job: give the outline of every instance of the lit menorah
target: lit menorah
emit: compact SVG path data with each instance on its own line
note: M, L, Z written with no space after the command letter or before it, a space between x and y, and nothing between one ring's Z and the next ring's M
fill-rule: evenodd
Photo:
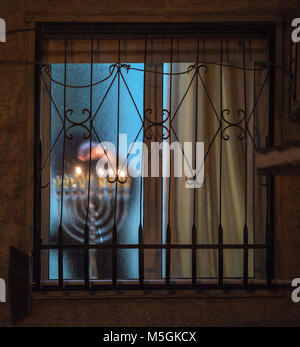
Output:
M114 218L115 198L115 183L110 183L107 178L103 178L93 174L90 175L90 195L88 199L88 184L89 180L87 175L84 175L80 167L76 167L74 175L65 175L63 185L63 219L62 226L65 233L78 242L84 242L84 237L86 222L88 200L89 200L89 211L87 223L89 231L89 241L91 244L108 242L112 237L112 231L115 219L117 227L121 226L126 215L126 207L130 192L130 182L129 178L124 184L118 184L116 210L116 218ZM62 179L59 177L55 177L54 182L57 199L58 214L61 215Z

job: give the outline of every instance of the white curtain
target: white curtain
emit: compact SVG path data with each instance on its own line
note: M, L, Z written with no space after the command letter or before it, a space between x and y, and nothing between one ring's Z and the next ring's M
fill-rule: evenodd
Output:
M218 230L220 222L220 186L221 188L221 200L223 236L223 244L243 244L243 230L246 222L249 233L249 244L253 243L255 238L262 240L265 231L264 218L266 206L263 188L258 184L256 175L253 176L254 168L254 146L248 133L244 134L245 124L244 120L239 124L242 129L232 126L225 130L228 125L223 119L222 131L218 132L220 115L220 67L217 63L207 65L201 68L198 78L198 85L195 77L180 107L172 125L176 136L172 132L171 141L179 139L181 143L195 141L195 134L196 114L198 118L197 141L204 142L205 152L209 151L205 161L205 179L203 187L196 189L196 210L195 223L197 231L197 243L204 244L218 244ZM224 62L223 73L223 102L222 109L230 112L223 117L231 123L238 123L245 115L240 111L245 109L245 89L247 120L253 108L255 95L254 72L251 68L246 73L246 90L244 86L244 74L242 69L228 67L232 62ZM185 177L180 178L174 177L171 183L171 217L172 243L187 244L192 243L192 233L194 210L194 189L187 189L185 183ZM218 276L218 249L199 249L197 253L197 276L202 278L213 278ZM171 278L186 278L191 277L192 265L192 251L188 249L171 251ZM243 249L238 249L224 250L223 267L225 277L234 278L243 277ZM174 113L183 97L193 77L193 70L191 73L173 77L171 106L167 97L165 106L171 107L171 113ZM259 270L264 266L262 257L250 250L248 276L254 277L254 262ZM164 231L168 222L168 214L169 180L165 179L165 190ZM261 114L259 128L261 139L265 135L267 110L265 102L264 113ZM177 63L172 66L173 72L185 71L192 63ZM255 139L254 117L251 116L248 127L251 134ZM247 221L245 217L245 182L247 178ZM254 235L254 208L256 217L261 222ZM165 94L169 93L169 77L166 77ZM222 159L222 172L220 185L220 155ZM198 109L196 113L196 95L198 89ZM222 138L222 156L221 153L221 134L225 138L230 137L227 141ZM247 153L247 168L245 171L245 153ZM259 200L255 201L257 194L261 195ZM237 136L246 137L240 141ZM169 63L166 70L170 70ZM191 161L190 166L194 168ZM254 195L254 186L256 190Z

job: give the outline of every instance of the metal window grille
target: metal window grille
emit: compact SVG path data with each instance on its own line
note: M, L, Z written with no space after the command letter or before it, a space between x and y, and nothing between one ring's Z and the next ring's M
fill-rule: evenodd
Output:
M254 208L248 205L247 195L249 182L248 164L249 160L255 161L255 156L248 158L247 146L252 146L256 151L261 147L249 126L250 119L256 117L257 108L263 93L267 90L268 96L268 145L273 144L274 82L274 52L275 48L274 27L270 24L200 24L196 23L186 24L107 24L41 24L37 25L36 58L42 63L36 67L35 165L35 215L33 269L33 278L36 289L118 289L165 289L240 288L257 288L271 286L274 275L273 246L274 233L273 180L272 176L267 177L265 185L267 200L265 241L261 243L249 242L248 219ZM144 196L144 188L140 189L140 225L135 231L138 243L118 243L118 196L124 192L126 181L119 174L119 140L117 140L117 171L113 179L107 178L109 183L113 185L114 212L111 216L111 240L107 242L90 242L91 229L90 220L92 212L90 206L92 180L91 176L93 135L101 142L93 123L98 110L93 110L93 93L95 86L104 81L97 81L94 72L94 54L97 38L102 37L110 38L117 46L117 60L111 64L108 75L117 83L117 135L120 131L120 83L123 81L128 92L128 99L133 103L141 121L142 136L149 139L158 133L163 140L167 141L171 135L177 137L172 123L189 90L192 81L188 86L177 109L171 109L162 110L167 116L158 120L150 117L152 110L145 109L146 87L146 80L144 76L143 101L143 110L141 114L126 82L126 71L133 69L132 65L121 59L121 43L123 38L132 35L144 41L143 61L145 66L138 72L145 74L150 72L147 68L148 42L151 37L158 37L169 42L169 71L156 70L150 71L152 75L161 78L168 76L170 98L172 98L173 78L181 74L192 74L197 92L195 102L198 113L198 89L202 88L218 120L218 127L206 148L205 161L209 156L211 148L215 145L220 145L219 166L218 215L217 242L209 243L201 243L198 239L196 217L196 190L194 188L193 219L190 244L173 243L170 211L173 192L170 179L167 184L169 197L166 208L166 221L163 241L153 244L144 242L145 227L143 222ZM42 156L40 123L44 113L41 110L41 86L46 90L51 106L55 108L61 123L60 135L63 142L61 179L58 191L60 195L59 220L56 242L42 240L41 206L43 198L43 192L50 184L43 182L43 171L58 141L53 142L46 156ZM80 126L84 131L84 136L89 144L88 176L85 191L87 199L87 207L81 234L81 242L67 243L64 237L64 199L67 199L68 190L66 186L64 166L66 143L72 141L71 130ZM222 216L222 147L226 141L230 141L232 137L237 136L244 149L244 213L243 242L234 244L225 243ZM89 42L89 61L90 67L89 82L85 86L89 91L89 106L82 111L82 121L72 121L72 110L67 106L66 97L68 88L79 88L83 86L68 85L67 67L69 42L78 37ZM224 67L242 70L243 97L244 101L238 112L240 117L238 121L230 119L232 110L224 109L223 90ZM60 82L55 80L51 74L51 66L43 63L43 41L51 38L60 39L63 56L63 69ZM194 37L196 62L180 73L172 71L176 60L174 42L179 37ZM92 250L109 250L111 275L109 283L92 280L90 274L91 259L89 255ZM138 277L133 281L121 281L118 277L118 260L119 250L128 250L133 249L138 250ZM197 277L198 265L197 258L199 250L215 250L218 260L217 275L214 280L206 281ZM171 259L173 250L189 250L191 258L191 276L183 281L173 281L171 270ZM83 262L83 279L73 284L66 280L64 274L64 252L69 250L80 250ZM268 43L268 61L258 62L251 68L246 64L246 42L253 37L265 38ZM228 250L238 250L242 251L243 273L236 282L228 282L224 273L224 253ZM161 280L154 283L146 280L144 271L145 255L146 250L160 251L163 258ZM249 253L264 249L266 253L265 269L266 277L260 283L252 282L249 273ZM57 279L54 284L42 282L41 274L44 268L42 252L57 252ZM207 62L199 55L199 45L207 37L213 37L218 43L218 59L214 62ZM240 64L231 67L226 64L226 43L229 36L238 39L242 54ZM253 73L255 82L256 73L265 70L265 78L254 93L253 109L247 109L247 70ZM217 102L210 94L201 76L202 70L209 70L212 65L218 67L218 77L215 81L220 91ZM46 81L59 84L63 89L62 104L58 105ZM202 115L196 115L196 123ZM144 179L140 179L143 188ZM228 135L229 130L234 134ZM198 128L195 124L196 133Z

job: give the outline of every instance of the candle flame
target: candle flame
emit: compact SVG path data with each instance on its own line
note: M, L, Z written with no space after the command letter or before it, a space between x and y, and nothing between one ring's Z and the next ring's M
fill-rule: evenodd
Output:
M75 168L75 172L79 177L82 173L82 171L81 166L80 168L79 166Z

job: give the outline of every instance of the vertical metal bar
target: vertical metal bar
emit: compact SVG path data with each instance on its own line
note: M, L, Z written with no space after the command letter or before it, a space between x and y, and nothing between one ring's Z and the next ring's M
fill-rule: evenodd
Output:
M274 277L274 222L275 214L274 197L275 199L274 190L274 178L272 174L267 177L267 190L268 194L267 198L268 202L267 221L266 241L267 247L267 259L266 263L267 283L268 287L272 285L272 281ZM269 59L271 63L270 65L269 90L269 128L268 141L267 145L270 146L274 145L274 137L275 133L274 122L275 108L274 110L275 100L274 86L275 84L275 71L274 67L275 59L276 46L275 33L275 27L272 25L270 25L269 32Z
M243 273L243 286L247 288L248 282L248 228L247 224L248 212L248 145L247 141L248 137L247 126L247 87L246 64L246 48L245 35L244 33L243 42L243 72L244 94L244 114L245 130L244 128L245 134L245 157L244 168L245 172L244 175L244 199L245 197L244 206L244 225L243 236L244 250Z
M194 223L192 227L192 246L193 244L192 253L192 285L194 288L197 284L197 248L195 247L197 243L197 231L195 223Z
M269 132L268 137L269 141L268 145L270 146L274 145L274 140L275 130L274 126L275 124L274 120L275 108L274 109L275 103L275 95L274 91L275 81L275 67L274 69L275 61L276 44L275 33L275 27L272 25L270 25L269 32L269 58L270 62L269 67L270 71L269 78L269 120L268 118L269 124Z
M90 69L90 99L89 122L89 159L88 182L87 206L84 236L84 275L85 287L89 287L90 282L89 281L89 227L88 223L89 219L90 191L91 179L92 147L92 125L93 119L92 121L93 91L93 85L92 87L93 81L93 36L91 36Z
M143 209L142 202L144 181L143 172L144 154L142 149L141 157L142 155L141 166L140 191L140 216L139 235L138 239L139 245L139 285L142 287L144 284L144 248L142 248L144 241L143 219ZM146 87L146 74L145 69L146 71L147 55L147 35L145 32L145 38L144 61L144 70L143 93L143 110L144 110L143 114L144 116L145 109ZM145 135L144 130L146 129L143 129L143 142L144 144ZM143 116L143 120L144 122L144 118Z
M162 208L161 209L161 227L160 238L160 242L162 245L165 241L164 237L165 235L164 226L165 228L165 220L164 222L165 214L165 201L164 190L166 185L165 184L164 178L162 176L161 183L161 200L162 198L161 204ZM163 278L165 271L166 266L165 263L165 257L166 255L164 249L161 249L160 260L161 258L161 263L160 270L161 278ZM161 91L162 89L161 96L161 103L163 109L164 107L164 90L165 83L163 74L161 74L161 80L162 86ZM164 72L164 64L162 64L162 72ZM162 173L163 171L163 163L161 163L162 169ZM162 118L163 120L163 116L162 114ZM163 159L163 154L162 157Z
M142 248L142 247L144 243L144 234L143 225L144 227L143 218L143 207L142 202L144 182L143 171L144 159L144 153L142 149L141 157L142 155L141 166L141 170L140 193L140 214L139 237L139 283L140 287L143 287L144 283L144 270L145 272L144 265L145 267L144 260L144 248ZM146 76L147 52L147 33L145 33L145 39L144 62L144 84L143 89L144 87L143 94L143 110L144 110L143 114L144 116L146 101ZM145 133L143 128L143 144L145 140ZM143 123L145 120L143 116L143 118Z
M219 247L218 252L218 283L220 287L223 285L223 239L222 216L222 159L223 151L222 142L223 120L223 34L221 28L220 39L220 155L219 162L220 160L219 166L220 164L219 179L220 183L219 184L219 218L218 239L218 243Z
M256 150L255 147L253 151L252 162L252 180L253 192L252 196L253 206L252 216L253 226L253 241L255 245L256 243L256 174L256 168L255 164L256 156ZM253 80L253 86L254 84L253 93L253 105L255 105L256 97L256 82L257 84L256 77L256 69L257 65L255 64L254 63ZM257 113L257 109L255 108L253 117L252 122L253 120L253 132L252 136L254 140L255 144L256 142L256 125ZM256 249L254 248L252 252L253 252L254 269L254 277L256 277L255 268L256 270ZM254 143L253 146L255 146Z
M117 79L118 83L117 100L117 149L116 168L115 173L116 177L115 184L115 193L114 216L113 235L112 266L112 286L115 287L117 286L117 261L118 257L117 250L117 233L116 216L117 210L118 190L119 168L119 136L120 114L120 60L120 39L121 41L120 34L118 36L118 68L117 75L118 73Z
M172 174L172 157L170 152L170 158L169 156L170 164L170 175L169 180L168 213L168 223L166 233L166 286L170 286L171 258L171 250L170 246L171 240L171 196ZM173 61L173 36L171 36L170 43L170 71L169 94L169 112L171 116L172 102L172 81L173 65L172 67ZM171 144L171 123L169 123L169 132L170 136L169 141ZM172 119L172 117L169 118Z
M193 205L193 215L192 238L192 246L193 244L192 253L192 286L195 287L197 283L197 251L196 247L197 241L196 216L196 198L197 200L196 192L197 192L196 188L194 188ZM199 34L198 32L197 39L197 66L196 87L195 110L195 125L194 154L195 152L194 159L194 167L195 169L197 164L196 160L197 154L196 152L197 150L198 128L198 98L199 78L198 74L199 70ZM195 175L195 179L197 180L197 178Z
M64 48L64 102L63 106L64 108L63 125L64 133L63 144L62 167L61 197L61 201L60 222L58 232L58 241L59 245L58 256L58 260L59 286L63 288L63 230L62 226L63 214L64 187L64 173L65 155L66 133L66 101L67 67L67 35L65 35Z
M274 210L273 206L274 196L274 178L272 175L268 175L267 180L267 221L266 236L267 252L266 267L267 285L269 288L272 284L272 281L274 277L274 249L273 251L274 243Z
M139 251L139 283L140 287L143 287L144 283L144 248L142 248L144 242L144 238L143 227L141 221L140 222L138 233ZM141 179L142 181L142 176Z
M41 276L41 242L42 244L41 235L41 156L40 133L40 90L41 80L40 75L41 73L39 65L35 65L35 115L34 138L34 153L35 157L34 166L34 214L33 247L33 279L36 283L39 287ZM36 61L40 61L41 55L41 35L40 31L41 29L39 24L36 25L35 50L35 55Z

